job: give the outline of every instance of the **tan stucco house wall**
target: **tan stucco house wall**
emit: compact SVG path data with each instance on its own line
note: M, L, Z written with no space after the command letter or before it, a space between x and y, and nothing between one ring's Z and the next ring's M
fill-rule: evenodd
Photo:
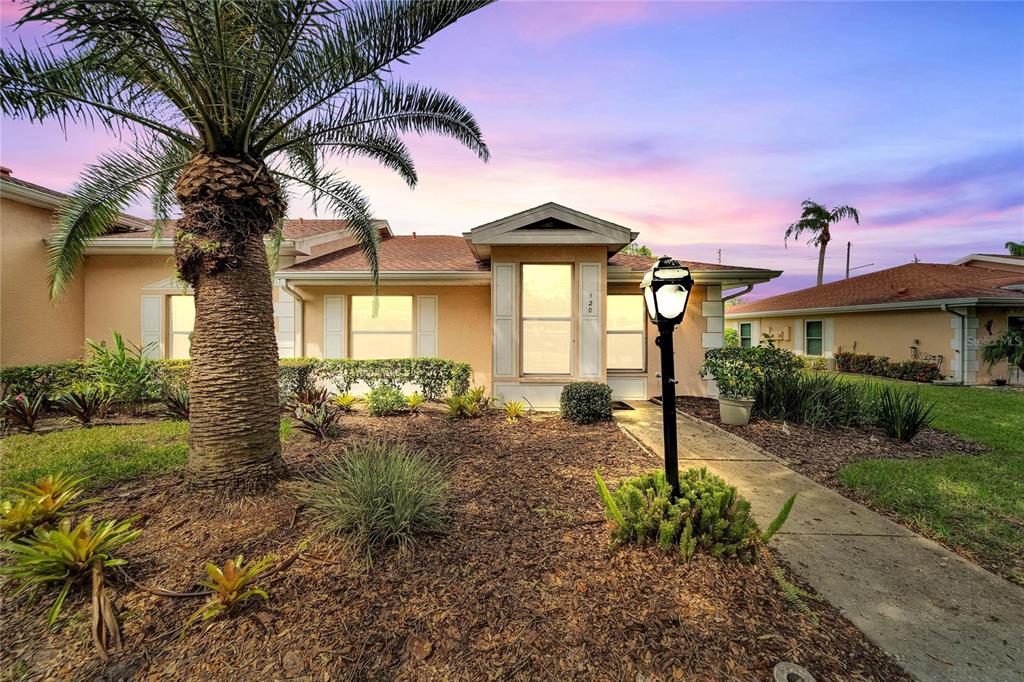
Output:
M616 254L638 236L626 228L552 203L471 229L462 236L395 236L383 220L379 301L402 310L403 330L368 331L372 315L362 308L359 331L353 318L357 302L364 307L374 294L362 256L337 221L287 221L285 246L274 279L275 328L281 357L353 357L357 330L362 349L395 348L395 357L443 357L471 364L474 384L487 387L498 400L524 400L539 408L556 407L561 388L572 380L608 381L619 399L645 399L660 393L659 352L655 344L656 330L643 313L639 282L654 259ZM4 177L2 222L2 358L3 365L44 363L82 357L85 340L110 341L115 330L157 358L187 350L188 329L183 330L174 319L174 306L189 306L190 290L175 278L172 238L167 234L154 242L142 220L127 217L119 231L93 241L68 295L57 305L49 304L46 283L47 238L52 234L54 212L63 195ZM680 394L714 394L714 384L697 375L706 350L723 344L722 289L766 281L779 272L687 262L696 280L685 320L675 332L676 370ZM565 369L549 374L524 371L526 317L522 313L524 274L532 266L563 265L560 305L569 309L558 318L558 336L530 336L534 363L539 348L551 346ZM608 331L608 295L630 295L637 316L629 331ZM612 334L629 333L630 358L645 356L632 370L609 369L607 349ZM545 329L531 317L532 329ZM621 350L624 336L613 338Z
M53 230L53 210L4 197L0 198L0 366L55 362L80 355L83 344L84 304L82 279L77 278L61 301L55 304L49 300L47 277L47 253L43 241Z

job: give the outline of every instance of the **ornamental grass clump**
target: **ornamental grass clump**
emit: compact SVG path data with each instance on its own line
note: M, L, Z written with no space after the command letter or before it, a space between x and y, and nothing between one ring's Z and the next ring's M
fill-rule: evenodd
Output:
M374 549L389 546L406 546L414 542L417 536L441 532L447 523L450 493L445 467L435 458L421 451L410 451L400 444L390 444L380 441L369 441L358 446L347 448L338 456L331 458L312 476L297 486L299 501L313 512L319 523L325 530L349 535L369 553Z
M877 390L873 401L874 407L874 421L888 436L908 443L923 429L930 425L934 420L933 410L936 403L926 403L917 391L911 391L888 386L884 386Z
M736 489L703 468L691 468L680 473L680 495L673 500L672 491L663 471L650 472L624 481L611 493L596 469L595 476L607 516L613 523L612 539L615 544L656 544L664 550L675 550L685 562L699 550L717 558L736 558L748 564L756 558L759 547L768 542L784 523L795 501L795 494L786 502L766 532L762 533L751 515L750 503L737 493Z

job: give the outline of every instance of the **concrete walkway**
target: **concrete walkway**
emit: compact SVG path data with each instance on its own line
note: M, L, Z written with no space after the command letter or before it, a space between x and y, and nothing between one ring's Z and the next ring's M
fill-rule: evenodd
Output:
M903 527L784 466L778 459L727 433L681 414L678 418L680 468L704 466L738 488L752 503L754 516L762 526L767 525L790 494L800 493L787 523L773 541L794 569L881 648L895 657L906 670L921 681L1024 681L1024 590ZM614 413L620 425L653 452L663 457L660 406L649 403L630 403L634 410Z

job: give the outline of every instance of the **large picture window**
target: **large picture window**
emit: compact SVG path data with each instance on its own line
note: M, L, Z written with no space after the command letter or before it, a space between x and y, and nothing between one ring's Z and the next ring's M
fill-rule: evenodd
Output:
M806 331L805 337L806 349L806 354L812 356L823 356L823 325L822 321L806 321Z
M567 375L571 373L572 323L572 266L567 264L523 264L522 269L522 337L522 370L524 374L556 375Z
M350 356L355 359L411 358L413 352L413 298L409 296L378 296L378 311L374 316L374 296L351 296L351 332L352 346Z
M609 371L645 370L645 313L642 295L636 295L608 295L607 300L607 367Z
M168 297L169 301L169 318L170 340L168 357L172 359L190 359L190 343L195 321L195 313L194 298L189 295L173 295Z

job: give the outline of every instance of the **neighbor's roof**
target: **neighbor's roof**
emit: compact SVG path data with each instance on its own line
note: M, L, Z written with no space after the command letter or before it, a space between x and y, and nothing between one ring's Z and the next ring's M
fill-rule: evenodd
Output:
M1024 302L1024 291L1006 289L1007 286L1024 284L1024 274L978 267L959 265L912 263L839 281L775 296L745 304L737 305L727 309L726 316L745 314L892 304L922 301L937 301L982 298Z

